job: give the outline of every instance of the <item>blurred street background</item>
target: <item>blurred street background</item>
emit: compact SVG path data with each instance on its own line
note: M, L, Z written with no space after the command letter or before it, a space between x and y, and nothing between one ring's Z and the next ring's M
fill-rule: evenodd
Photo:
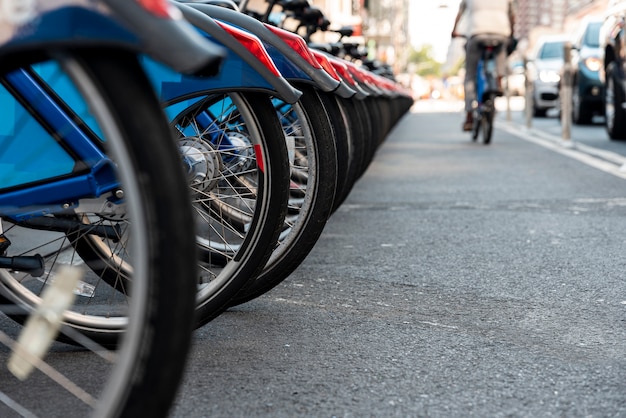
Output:
M626 415L626 326L626 251L626 173L621 169L626 158L626 144L607 140L601 120L589 126L573 127L571 144L562 144L559 120L553 110L527 128L522 98L513 99L509 116L505 98L501 98L491 145L472 142L468 133L461 132L462 104L459 100L419 100L391 133L344 204L334 213L312 253L287 280L263 297L230 310L194 334L194 350L172 415L176 417L419 417L601 417Z
M450 35L460 0L313 0L309 2L324 11L331 21L331 30L350 25L356 29L352 40L367 45L370 57L391 65L400 82L412 88L416 99L462 97L463 64L464 60L463 40L459 39L452 41ZM509 57L511 94L523 95L523 71L524 59L530 57L540 38L546 35L561 34L574 37L586 19L593 17L603 17L609 6L609 0L515 0L517 14L515 36L519 43L516 52ZM318 42L337 40L338 34L317 32L312 39ZM267 7L264 0L250 0L248 8L255 10L263 10Z

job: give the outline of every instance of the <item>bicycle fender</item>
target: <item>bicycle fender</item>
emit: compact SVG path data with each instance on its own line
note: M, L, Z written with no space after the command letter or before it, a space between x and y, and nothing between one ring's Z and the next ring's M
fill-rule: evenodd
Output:
M104 0L113 12L114 16L133 30L140 40L142 51L179 72L205 76L213 76L219 72L221 60L227 51L204 38L194 29L192 25L185 21L174 5L170 4L170 19L165 19L146 12L137 1L119 0Z
M240 61L246 64L266 81L266 85L261 87L270 86L283 101L290 103L294 103L298 100L302 93L291 85L282 75L277 76L269 69L250 51L240 42L232 36L213 19L209 16L198 10L183 3L176 3L176 5L181 11L186 19L199 30L203 32L212 41L224 46L228 49L228 58L239 57ZM224 63L225 69L220 73L228 75L229 71L226 67L227 62ZM246 78L242 78L241 82L246 82ZM249 71L247 74L252 75Z
M331 77L325 70L311 66L306 60L295 51L282 39L277 35L268 29L264 24L250 16L230 9L213 5L197 3L189 3L189 6L201 11L215 19L221 20L235 25L256 35L265 43L274 48L267 48L272 54L272 58L276 58L277 65L283 65L287 66L289 64L280 62L282 58L298 68L311 79L320 90L327 92L331 92L336 90L340 86L341 82ZM287 73L288 69L285 69L285 77L290 78ZM278 56L279 52L283 57Z
M201 36L182 17L170 16L162 17L156 16L139 6L137 2L110 0L101 1L59 0L52 6L44 2L34 3L31 7L16 7L12 10L10 4L6 6L4 12L0 17L0 57L18 57L22 54L41 53L48 49L56 47L114 47L149 53L156 59L182 72L200 74L216 74L224 51ZM3 64L19 66L19 60L12 62L3 59Z

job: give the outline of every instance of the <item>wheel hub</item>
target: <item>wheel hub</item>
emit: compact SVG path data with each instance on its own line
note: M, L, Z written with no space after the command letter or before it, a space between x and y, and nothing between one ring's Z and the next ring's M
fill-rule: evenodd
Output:
M197 137L187 137L179 140L179 147L186 169L188 181L190 186L195 193L206 193L211 190L216 186L220 173L223 168L222 162L214 148L213 145Z
M228 132L228 138L234 151L233 153L233 157L229 162L229 168L234 172L241 172L249 169L253 167L257 158L254 153L254 149L249 139L245 134L237 132Z

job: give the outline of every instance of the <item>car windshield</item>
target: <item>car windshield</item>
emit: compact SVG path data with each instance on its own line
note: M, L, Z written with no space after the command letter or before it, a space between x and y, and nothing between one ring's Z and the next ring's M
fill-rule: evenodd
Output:
M540 52L538 56L539 59L554 59L563 58L564 52L564 43L561 41L552 41L550 42L546 42L541 48Z
M601 24L601 22L593 22L595 23L590 23L586 30L584 35L583 44L587 46L596 48L600 46L599 39L599 35Z

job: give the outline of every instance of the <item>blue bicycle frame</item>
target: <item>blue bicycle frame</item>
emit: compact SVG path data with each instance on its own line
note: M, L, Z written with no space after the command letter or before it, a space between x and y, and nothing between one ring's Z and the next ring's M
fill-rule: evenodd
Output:
M485 47L489 49L482 54L478 62L477 68L476 91L476 96L479 106L485 101L485 93L495 91L495 81L492 77L488 76L493 73L495 64L492 58L489 58L492 53L493 49L492 47ZM486 55L489 59L485 60Z
M103 151L93 130L87 128L97 126L90 119L75 113L72 109L78 109L82 104L76 91L72 91L67 79L59 79L56 85L50 86L42 82L35 71L21 69L7 75L4 81L5 90L0 93L7 111L2 118L12 117L16 121L24 120L25 112L34 115L40 124L32 123L20 127L18 132L6 132L0 136L0 164L13 167L9 170L4 170L0 178L0 205L5 216L11 215L16 220L60 211L68 208L80 198L100 196L118 186L114 171L114 164ZM25 143L34 152L24 153ZM55 71L47 66L38 71ZM12 127L16 125L14 121L2 125ZM9 95L16 99L11 107ZM77 120L82 120L86 123L79 127ZM62 102L57 94L64 96ZM37 209L28 210L32 206ZM57 133L51 137L51 132Z
M501 93L497 92L496 81L494 76L495 64L495 54L497 49L503 46L496 44L482 44L483 49L477 65L476 88L476 106L474 110L474 118L472 130L472 139L476 140L480 131L482 130L483 136L483 143L488 145L491 141L491 137L493 132L493 125L495 113L495 97Z
M78 101L78 94L67 80L60 79L53 85L46 85L37 75L37 71L51 72L55 69L42 67L35 70L20 69L6 76L3 83L5 88L0 95L6 127L13 126L26 112L35 115L41 126L35 123L21 127L19 136L14 132L0 132L0 165L11 166L0 179L0 204L4 215L19 220L65 210L72 207L81 198L96 198L115 189L118 185L113 174L114 164L105 154L99 141L97 127L85 112L76 111L85 105ZM227 70L212 78L200 78L181 73L179 69L188 67L189 63L179 63L173 68L168 61L163 65L147 55L144 59L145 69L154 82L170 116L191 105L198 98L186 102L185 97L201 91L214 92L253 88L283 95L289 103L297 100L300 94L283 79L262 72L257 61L242 51L243 46L203 14L196 12L202 15L201 26L214 35L197 30L201 37L221 40L228 48L228 53L224 58L224 66ZM91 10L69 6L51 11L54 16L43 16L41 26L27 39L12 40L21 44L44 40L48 42L53 31L58 39L72 38L79 39L76 33L87 34L90 41L101 38L103 43L127 44L129 48L138 48L139 37L135 37L116 22ZM206 113L197 120L205 128L214 127L210 132L215 141L225 137L211 116ZM77 23L74 25L48 27L44 22L58 22L59 15L65 16L64 20ZM25 142L38 151L34 157L32 153L26 158L21 148ZM221 150L230 150L234 145L225 140L218 145ZM62 127L63 137L52 138L49 133L58 131ZM195 59L195 63L207 61Z
M147 50L158 60L178 71L206 74L217 71L223 50L211 46L186 21L152 14L135 2L110 0L77 6L74 1L69 1L31 11L25 20L14 23L9 20L3 24L4 31L0 40L0 59L3 66L12 65L17 69L4 75L0 92L1 114L0 119L0 167L4 167L0 176L0 207L3 215L18 220L61 211L73 206L79 198L98 197L118 186L113 173L114 163L106 156L99 141L97 129L78 93L67 78L60 77L52 85L42 82L37 73L50 73L58 70L49 64L42 64L29 69L18 69L21 57L28 53L37 54L44 50L53 50L57 45L64 48L110 46L136 51ZM27 113L35 117L36 123L20 125ZM26 24L29 30L22 30Z
M184 4L177 4L201 34L216 44L227 47L227 53L223 61L223 71L218 75L209 79L201 79L176 72L146 56L142 57L142 64L146 73L151 80L164 106L165 111L170 120L205 97L201 94L227 93L242 91L263 91L288 103L295 103L299 98L301 93L286 80L312 82L311 77L299 67L294 65L283 53L258 39L255 35L223 22L218 23L206 14ZM206 111L195 116L195 122L210 138L217 149L232 151L235 158L237 149L220 127L220 121ZM254 55L242 43L254 46L261 57Z

